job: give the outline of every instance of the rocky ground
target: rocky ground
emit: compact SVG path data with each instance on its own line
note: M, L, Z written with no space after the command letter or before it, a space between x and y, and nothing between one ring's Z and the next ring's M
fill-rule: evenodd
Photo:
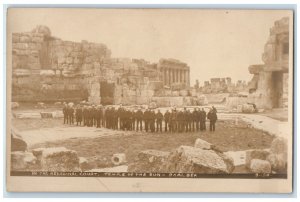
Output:
M13 125L23 132L23 138L29 145L29 149L44 147L65 147L69 149L77 151L78 156L84 157L101 156L105 163L99 166L107 167L112 165L107 164L114 153L125 153L128 163L133 162L139 152L148 149L152 149L164 151L169 151L177 148L182 145L193 146L197 137L215 145L222 151L238 151L252 149L262 149L269 148L274 137L265 132L249 127L243 122L239 122L237 126L234 121L219 121L217 124L217 130L214 132L205 131L205 132L178 133L173 134L169 133L152 133L124 131L115 131L102 128L101 129L66 125L62 124L62 119L13 119Z

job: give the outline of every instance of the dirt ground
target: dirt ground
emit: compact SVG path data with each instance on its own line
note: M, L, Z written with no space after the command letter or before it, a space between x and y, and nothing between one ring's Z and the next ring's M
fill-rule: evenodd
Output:
M77 151L79 156L84 157L100 156L109 160L114 153L125 153L127 157L127 162L132 162L140 151L149 149L153 149L165 151L170 151L182 145L188 145L193 146L197 138L200 138L214 144L223 151L235 151L251 149L260 149L269 148L270 144L274 137L266 133L256 129L247 127L247 124L240 123L239 125L234 125L234 122L230 121L218 121L216 127L216 132L211 132L207 131L201 132L179 133L156 133L134 132L126 132L126 135L121 135L119 134L101 137L90 137L88 138L80 137L35 144L30 148L47 147L60 147L62 146ZM77 127L78 126L70 126L62 124L62 119L13 119L13 125L21 131L32 130L36 130L44 128L59 127L64 127L65 129Z

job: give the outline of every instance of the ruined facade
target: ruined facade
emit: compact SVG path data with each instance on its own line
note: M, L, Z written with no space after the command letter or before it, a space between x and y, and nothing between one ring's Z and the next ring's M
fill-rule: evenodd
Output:
M249 101L255 103L258 107L263 108L274 108L283 107L287 106L288 96L288 87L289 65L289 22L289 18L285 17L275 22L273 27L270 30L270 35L268 40L264 48L264 52L262 55L262 59L265 64L253 65L249 66L249 72L254 75L250 84L251 86L249 90L250 94Z
M189 86L190 84L190 72L189 68L186 63L183 63L178 60L172 59L160 59L159 63L158 64L158 69L161 73L162 77L162 82L163 80L164 85L170 86L170 87L178 85L181 86Z
M211 78L210 81L205 81L203 86L199 87L199 91L205 94L218 93L236 93L240 92L247 91L248 87L248 85L246 82L246 81L239 80L235 83L233 83L231 78L229 77L225 77L227 78Z
M142 59L120 58L111 58L111 52L104 44L94 43L84 41L78 42L64 41L56 37L53 37L49 28L45 26L38 26L30 32L18 33L13 33L12 38L12 65L13 69L12 82L12 101L24 102L41 101L45 102L60 101L73 101L86 100L96 104L148 104L154 95L165 86L171 86L175 84L184 84L179 88L182 89L189 86L189 68L186 64L174 59L162 59L157 63L151 63Z

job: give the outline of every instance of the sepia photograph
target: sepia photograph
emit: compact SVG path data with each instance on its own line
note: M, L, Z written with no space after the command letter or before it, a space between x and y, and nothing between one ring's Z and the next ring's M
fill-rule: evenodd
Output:
M7 134L6 170L8 191L24 192L35 191L104 192L223 192L287 193L292 191L293 169L293 45L294 21L293 10L157 9L51 8L9 8L7 12L7 85Z

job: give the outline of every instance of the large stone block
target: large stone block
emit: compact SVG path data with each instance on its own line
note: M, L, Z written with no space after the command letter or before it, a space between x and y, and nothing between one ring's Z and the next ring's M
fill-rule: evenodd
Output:
M51 148L41 148L35 149L32 151L39 161L41 168L41 170L48 171L80 171L79 158L76 151L65 149L67 148L61 147L55 147Z
M245 165L248 169L249 167L250 169L251 161L254 159L266 160L268 156L270 153L270 152L266 150L261 150L258 149L254 150L247 150L246 152Z
M26 170L29 169L36 164L37 159L36 158L31 152L15 151L11 153L11 169L14 171Z
M11 135L11 151L26 151L27 149L27 144L18 133L20 133L14 129L13 128Z
M163 166L168 157L169 153L169 152L160 151L156 150L146 150L139 153L137 158L136 161L128 166L128 172L139 172L137 173L144 172L165 172L165 170L163 170Z
M271 165L268 161L259 159L252 159L251 162L250 167L250 171L254 173L257 173L262 174L260 173L266 174L271 173Z
M287 154L287 148L288 150L287 141L285 138L281 137L278 137L276 138L272 141L270 151L275 154L280 154L284 153Z
M196 148L205 149L203 150L208 150L212 149L212 144L209 143L199 138L197 138L195 142L195 143L194 147Z
M195 173L214 174L231 173L234 169L234 163L232 158L228 157L224 154L222 154L212 150L205 150L193 147L187 146L181 146L170 154L164 168L166 172L183 173Z
M287 156L283 153L281 154L270 154L267 158L268 161L270 162L272 170L277 172L281 172L286 173L287 171Z

